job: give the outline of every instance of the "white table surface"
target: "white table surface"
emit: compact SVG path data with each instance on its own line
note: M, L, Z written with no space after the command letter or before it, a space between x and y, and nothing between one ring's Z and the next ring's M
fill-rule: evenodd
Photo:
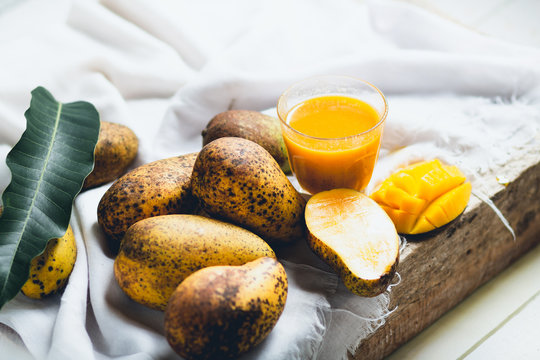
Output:
M537 247L515 263L501 274L483 286L455 308L391 355L391 359L540 359L540 348L538 324L540 323L540 282L534 280L536 274L540 273L540 247ZM482 33L524 45L540 47L540 0L480 0L474 1L454 0L401 0L421 6L439 15L450 19ZM20 347L17 335L12 336L0 335L0 358L21 359L30 359L28 353Z

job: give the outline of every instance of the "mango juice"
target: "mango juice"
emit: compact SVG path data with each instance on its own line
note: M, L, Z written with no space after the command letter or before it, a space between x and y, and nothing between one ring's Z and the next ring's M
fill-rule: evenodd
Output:
M301 186L312 194L322 191L337 188L349 188L359 190L363 190L369 183L378 154L381 140L383 124L381 117L371 105L357 98L340 95L326 95L305 100L291 108L286 117L287 126L282 124L284 138L287 148L292 169Z

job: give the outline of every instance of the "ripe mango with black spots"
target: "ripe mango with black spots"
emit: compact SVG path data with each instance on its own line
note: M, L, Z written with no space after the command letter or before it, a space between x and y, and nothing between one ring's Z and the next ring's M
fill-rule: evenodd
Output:
M253 141L265 148L274 158L281 168L286 174L290 174L291 170L288 159L287 151L282 134L280 122L278 118L255 111L249 110L229 110L218 114L211 119L202 133L203 141L203 146L218 138L227 137L238 137Z
M77 256L77 249L74 234L70 225L64 236L50 240L47 245L43 253L32 259L30 266L29 277L23 286L21 290L23 294L31 298L38 299L60 292L65 286L74 267Z
M61 292L67 283L75 264L77 256L77 248L74 234L71 225L68 225L66 232L62 237L49 240L43 253L33 258L30 264L29 275L28 279L23 285L21 289L22 293L27 296L34 299L40 299L56 293ZM0 205L0 217L3 212L3 207Z
M121 244L119 253L114 262L114 275L121 289L134 301L155 309L164 310L171 295L177 286L188 276L198 270L209 266L222 265L241 265L261 257L275 257L274 252L264 240L247 230L231 224L197 215L179 214L177 215L164 215L145 219L136 223L129 228Z
M172 348L185 359L234 359L256 346L270 333L284 310L288 288L287 276L281 264L274 258L264 257L240 266L213 266L197 271L184 280L177 288L171 297L165 313L165 335Z
M102 197L98 205L98 222L106 236L111 250L117 252L121 240L130 226L143 219L155 216L179 213L192 213L197 207L191 193L191 175L197 152L155 161L135 168L115 181Z
M470 182L467 182L465 176L458 167L444 164L437 159L413 164L398 171L385 179L370 196L384 209L393 221L399 233L408 234L418 234L427 232L443 226L453 220L463 212L468 203L472 188Z
M247 228L269 242L284 243L304 237L305 226L303 217L305 201L299 192L295 189L272 156L264 148L252 141L235 137L224 137L213 141L202 148L193 167L192 182L192 192L199 202L202 209L213 217Z
M99 134L94 153L94 169L86 178L83 185L83 190L99 186L114 180L124 174L129 166L134 160L137 154L139 141L136 135L129 127L119 124L103 121L102 120Z

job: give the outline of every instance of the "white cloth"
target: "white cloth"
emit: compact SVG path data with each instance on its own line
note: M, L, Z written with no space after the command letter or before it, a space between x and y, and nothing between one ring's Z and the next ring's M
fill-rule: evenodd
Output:
M201 131L212 116L229 108L262 110L274 107L281 92L293 82L316 74L345 74L365 79L376 85L387 95L390 110L383 138L383 147L371 186L399 165L415 160L437 156L464 167L478 189L474 176L486 174L510 159L525 143L540 142L540 51L503 42L480 35L406 4L383 1L363 3L355 0L236 1L111 0L98 1L30 0L7 3L0 14L0 154L2 161L25 129L24 111L29 105L30 91L38 85L46 86L59 101L87 100L97 107L103 120L125 124L134 130L140 139L139 154L134 166L161 158L201 149ZM75 202L72 220L78 247L78 259L64 294L36 302L19 295L0 310L0 322L15 331L30 354L37 359L178 359L163 337L163 314L140 306L127 298L115 282L112 270L113 259L104 247L105 240L97 224L96 205L110 184L80 194ZM391 291L371 300L347 293L336 277L304 244L300 243L281 256L289 278L290 290L285 312L268 338L243 359L341 359L384 321ZM11 177L3 160L0 164L0 191L6 187Z

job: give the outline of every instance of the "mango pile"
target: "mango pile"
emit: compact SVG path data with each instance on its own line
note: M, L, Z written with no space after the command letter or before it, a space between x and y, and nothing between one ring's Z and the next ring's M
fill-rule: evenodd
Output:
M254 111L231 110L212 117L202 134L203 146L199 152L172 157L140 166L117 179L103 196L98 206L98 221L115 256L114 274L120 288L134 301L165 313L165 335L172 348L185 359L236 358L261 342L270 332L283 312L288 292L287 276L273 249L300 240L306 241L314 253L331 266L352 293L368 297L377 296L386 290L394 277L399 261L399 232L408 234L430 231L450 221L462 212L470 194L470 185L458 169L435 160L416 164L390 176L370 197L352 189L336 189L315 194L306 202L284 173L290 170L278 120Z
M288 292L287 276L272 247L305 238L304 211L306 203L283 172L288 170L288 162L277 119L252 111L235 110L219 114L210 121L203 133L203 146L200 152L175 156L139 166L116 180L103 195L97 208L98 222L115 257L114 274L119 287L134 301L151 308L165 312L165 334L173 349L186 359L235 358L261 342L270 332L283 312Z

